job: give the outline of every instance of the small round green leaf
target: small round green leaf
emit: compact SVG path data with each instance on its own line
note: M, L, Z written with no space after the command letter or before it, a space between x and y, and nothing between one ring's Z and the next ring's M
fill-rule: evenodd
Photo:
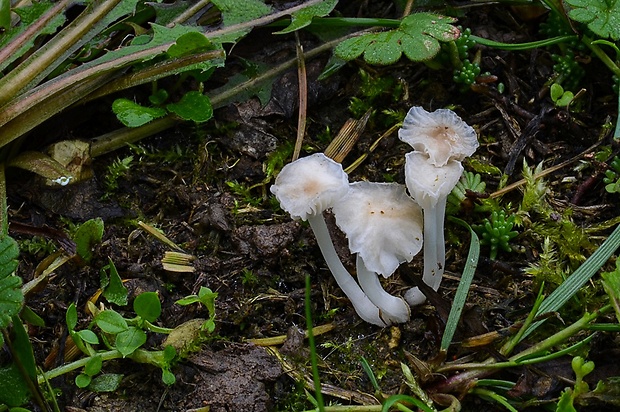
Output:
M133 306L134 310L137 315L150 322L154 322L161 314L161 303L158 294L155 292L144 292L136 297L134 301Z
M175 383L176 379L175 375L170 371L166 369L162 369L162 379L163 383L167 385L171 385Z
M92 379L88 389L94 392L100 393L103 392L113 392L117 390L121 383L124 375L120 374L102 374Z
M76 386L80 388L85 388L89 385L91 381L91 377L88 375L83 373L76 376L75 381Z
M66 321L69 331L73 331L75 328L77 324L77 312L76 307L74 303L71 303L67 309L66 316Z

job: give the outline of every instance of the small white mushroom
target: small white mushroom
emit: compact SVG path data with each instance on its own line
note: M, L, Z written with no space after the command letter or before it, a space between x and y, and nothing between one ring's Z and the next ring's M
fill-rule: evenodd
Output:
M463 167L459 161L451 160L441 167L434 166L425 154L418 152L411 152L406 155L405 172L406 185L413 199L422 207L424 216L424 266L423 281L437 292L441 282L445 263L444 221L447 197L458 181L463 171ZM410 305L417 305L423 303L426 298L417 288L412 288L405 294L405 298Z
M282 208L294 218L308 221L314 233L321 251L330 270L339 286L351 301L358 315L367 322L380 326L387 326L386 322L381 319L378 307L373 304L343 265L336 252L323 216L323 211L330 208L348 192L348 177L340 164L320 153L299 159L285 166L278 175L271 191L276 197Z
M422 249L422 210L407 194L404 186L396 183L355 182L349 185L349 192L333 208L337 224L348 237L350 251L357 254L357 268L358 280L362 289L370 299L381 311L381 317L388 323L399 323L406 322L410 316L409 306L402 298L391 295L384 290L378 278L378 273L389 278L401 263L410 261Z
M478 147L477 135L474 129L462 120L456 113L448 109L439 109L433 112L428 112L421 107L415 105L409 111L398 134L400 139L412 146L415 150L426 154L434 166L443 166L450 160L462 161L466 157L471 156Z

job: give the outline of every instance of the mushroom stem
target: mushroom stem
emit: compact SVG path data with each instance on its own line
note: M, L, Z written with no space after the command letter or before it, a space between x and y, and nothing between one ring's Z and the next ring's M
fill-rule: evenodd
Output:
M445 243L444 230L445 210L447 197L441 197L435 206L424 209L424 239L423 243L424 253L424 266L423 279L424 283L430 286L433 290L437 291L441 283L445 265ZM404 296L405 300L412 306L419 305L426 301L426 297L417 287L413 287L406 292Z
M409 306L402 298L391 295L384 290L381 284L377 273L370 271L366 266L362 258L358 253L356 262L358 279L361 288L369 298L371 302L377 305L380 311L380 317L385 320L387 324L394 323L403 323L408 321L410 317L410 311Z
M336 252L323 216L320 214L308 216L308 221L313 231L320 249L326 262L338 285L350 300L359 316L364 320L370 323L384 327L388 324L381 319L379 309L362 290L355 280L347 270L342 263Z

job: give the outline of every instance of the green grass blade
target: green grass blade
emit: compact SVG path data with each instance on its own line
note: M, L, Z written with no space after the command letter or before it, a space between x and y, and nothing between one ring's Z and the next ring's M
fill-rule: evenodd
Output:
M315 393L318 409L319 412L324 412L325 410L321 389L321 385L319 376L316 349L314 338L312 317L311 300L311 289L310 276L306 274L305 281L305 311L307 327L308 342L310 347L313 381L315 389Z
M553 312L558 310L570 299L574 296L584 284L590 280L620 246L620 224L612 233L590 257L554 291L543 301L537 312L537 316L549 312ZM529 329L524 333L523 339L531 333L545 321L541 320L531 325Z
M448 318L445 330L442 339L440 348L443 351L447 350L451 342L455 332L466 301L470 286L474 276L476 269L480 253L480 243L477 235L467 223L459 219L453 218L451 220L465 227L470 231L471 237L469 252L459 285L456 292Z

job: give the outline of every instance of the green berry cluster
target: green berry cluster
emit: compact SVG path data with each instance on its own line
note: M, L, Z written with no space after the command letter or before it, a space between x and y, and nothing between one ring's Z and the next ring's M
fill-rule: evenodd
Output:
M480 242L481 244L490 246L490 257L493 261L495 259L500 248L505 251L509 252L512 250L509 244L510 240L518 235L518 232L512 230L516 215L512 214L507 218L505 213L502 209L501 211L493 211L490 219L485 219L484 223L480 225L477 225L473 228L479 233L482 238Z
M571 90L576 91L582 78L584 77L585 71L579 64L575 58L575 54L569 48L564 55L554 54L550 55L555 63L553 66L554 71L559 75L555 83L561 83L565 90Z
M475 83L476 79L480 74L481 70L479 64L470 62L468 58L462 61L462 68L454 70L453 81L458 84L469 86Z
M455 40L455 44L458 52L459 58L464 61L468 56L469 50L475 46L476 42L470 38L471 36L471 28L462 29L459 25L459 30L461 30L461 34L459 38Z
M603 180L606 185L605 188L608 193L620 193L620 158L617 156L615 156L609 165L610 169L606 170Z
M553 13L549 13L548 17L546 21L541 23L539 27L539 32L546 37L552 38L550 37L562 36L572 34L571 28L563 18L559 14L551 12Z

